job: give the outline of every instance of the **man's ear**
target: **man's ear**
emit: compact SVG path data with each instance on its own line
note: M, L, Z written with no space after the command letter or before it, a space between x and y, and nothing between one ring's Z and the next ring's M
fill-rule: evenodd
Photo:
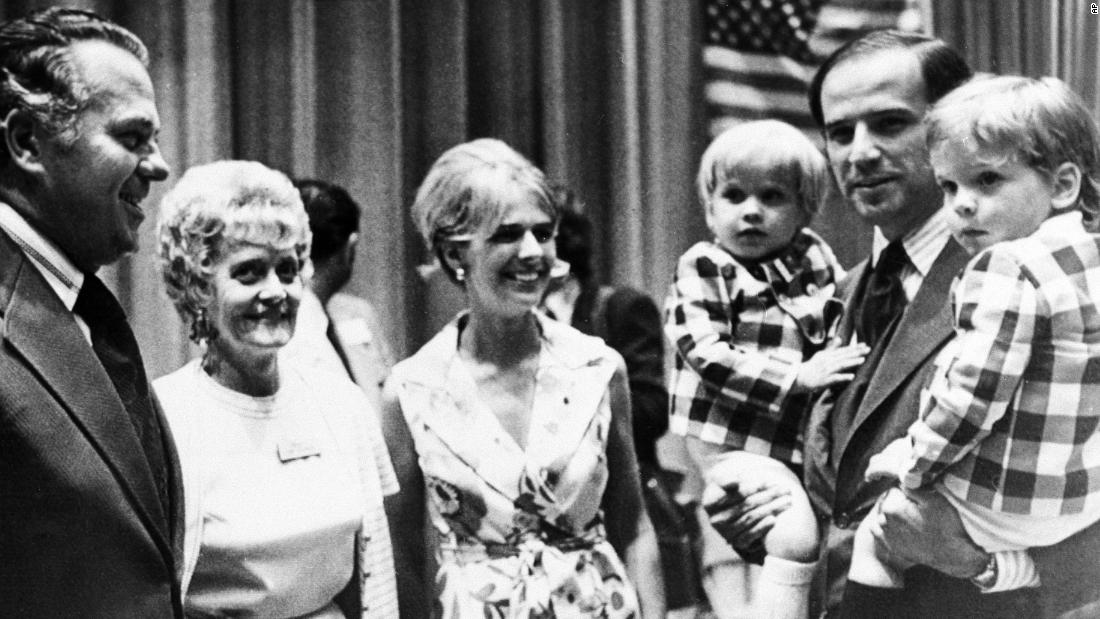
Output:
M356 254L356 249L359 239L359 232L352 232L347 240L342 251L342 255L345 263L349 265L353 265Z
M37 129L37 123L31 114L24 110L15 109L10 111L3 122L3 131L4 145L13 164L30 174L39 174L43 172L41 160L40 139Z
M1051 201L1052 209L1056 212L1068 209L1076 204L1079 196L1083 180L1083 175L1080 169L1075 163L1065 162L1058 166L1051 175L1052 193Z

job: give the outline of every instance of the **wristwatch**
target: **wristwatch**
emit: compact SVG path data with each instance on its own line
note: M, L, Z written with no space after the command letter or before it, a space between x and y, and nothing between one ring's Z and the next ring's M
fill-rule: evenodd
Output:
M987 590L991 588L996 584L998 576L998 567L995 553L989 553L989 558L983 570L976 575L970 578L971 582L982 590Z

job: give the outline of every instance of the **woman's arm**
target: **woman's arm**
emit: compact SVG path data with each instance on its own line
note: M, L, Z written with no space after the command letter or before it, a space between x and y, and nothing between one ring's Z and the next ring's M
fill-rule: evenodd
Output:
M628 575L637 590L643 618L657 618L665 616L665 598L656 535L645 509L641 491L640 475L633 444L629 396L625 366L620 362L608 388L612 414L607 449L608 467L610 474L602 503L609 539L624 561Z
M381 416L382 430L400 487L398 494L385 497L385 506L393 548L401 617L428 617L432 596L429 576L427 570L427 550L425 542L425 507L424 486L414 442L402 412L393 379L385 384Z

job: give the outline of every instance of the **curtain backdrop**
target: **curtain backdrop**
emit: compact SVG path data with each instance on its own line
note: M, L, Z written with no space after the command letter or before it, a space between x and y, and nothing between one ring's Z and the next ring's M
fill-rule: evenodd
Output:
M63 3L95 10L134 30L147 43L163 126L161 142L174 176L151 194L140 253L104 274L128 309L152 376L167 373L194 353L163 291L153 258L155 206L167 188L187 166L228 157L255 159L294 175L324 178L346 186L365 209L352 291L370 298L378 307L399 354L410 353L463 304L458 292L437 277L422 282L416 270L427 258L406 214L414 192L431 162L444 150L464 140L492 135L510 143L584 198L597 229L596 271L611 283L634 285L662 299L677 256L706 231L692 190L695 166L706 140L702 117L699 2L686 0L100 0ZM1097 20L1082 1L974 0L965 3L932 0L935 32L964 51L979 69L1063 76L1099 110L1097 77ZM7 0L0 9L7 18L52 2ZM865 243L838 230L834 243Z
M1052 75L1061 78L1083 96L1095 114L1100 115L1100 79L1097 69L1100 58L1100 16L1091 14L1091 2L1082 0L969 0L965 3L951 0L933 0L933 32L961 51L976 70L1033 76Z

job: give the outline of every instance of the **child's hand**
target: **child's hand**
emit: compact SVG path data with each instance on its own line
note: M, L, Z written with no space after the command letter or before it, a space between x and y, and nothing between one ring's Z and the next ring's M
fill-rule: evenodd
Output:
M802 363L798 371L793 387L794 391L813 391L835 385L846 383L852 380L854 376L853 370L863 362L870 349L866 344L858 343L851 345L819 351L808 360Z
M900 481L898 476L901 468L910 457L911 451L910 438L902 437L891 442L879 453L872 456L869 461L865 474L865 480L870 481L877 479L889 479Z

